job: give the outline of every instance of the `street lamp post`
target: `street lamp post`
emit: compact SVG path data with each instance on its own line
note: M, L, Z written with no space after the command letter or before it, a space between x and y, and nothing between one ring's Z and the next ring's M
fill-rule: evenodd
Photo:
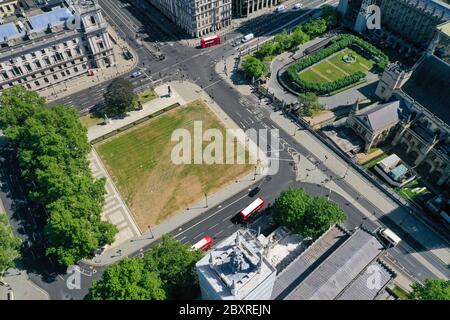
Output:
M149 224L148 228L150 232L152 240L153 238L154 240L154 236L151 229L151 227Z

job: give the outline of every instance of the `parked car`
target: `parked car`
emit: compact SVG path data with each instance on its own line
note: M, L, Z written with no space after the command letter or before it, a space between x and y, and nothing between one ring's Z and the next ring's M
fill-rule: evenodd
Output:
M253 197L260 192L261 188L259 187L257 187L253 189L249 192L249 196L252 197Z
M297 10L301 8L302 8L302 4L301 3L297 3L294 5L294 9Z
M136 71L132 73L131 76L132 78L136 78L142 75L142 72L140 71Z

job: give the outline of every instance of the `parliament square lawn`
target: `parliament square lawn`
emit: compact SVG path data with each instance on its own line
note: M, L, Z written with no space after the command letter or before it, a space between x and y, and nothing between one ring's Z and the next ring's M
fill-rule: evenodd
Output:
M317 64L300 72L300 79L313 83L325 83L334 81L359 71L366 73L373 67L374 61L365 58L360 55L350 48L347 48L321 61ZM342 57L350 53L356 58L356 62L351 64L344 62Z
M203 133L209 128L217 128L225 135L225 126L203 102L196 101L184 106L178 107L143 123L129 130L96 145L95 147L124 200L134 215L141 229L145 230L150 226L158 224L177 213L195 205L200 202L205 200L205 193L209 195L251 173L255 165L247 164L188 164L176 165L171 160L172 148L179 142L171 142L172 131L182 128L189 130L193 138L194 121L203 121ZM248 161L248 149L244 153ZM203 142L204 148L210 142Z

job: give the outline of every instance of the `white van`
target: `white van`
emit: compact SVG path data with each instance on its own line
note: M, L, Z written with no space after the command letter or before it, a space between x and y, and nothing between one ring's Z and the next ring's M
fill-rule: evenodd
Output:
M386 240L393 246L399 245L397 244L400 243L401 239L398 235L397 235L391 230L387 228L383 228L385 229L380 229L379 234L382 238Z
M282 12L286 10L286 7L283 5L281 5L276 8L276 12Z
M247 42L253 39L254 38L254 34L252 33L245 35L242 40L243 43Z

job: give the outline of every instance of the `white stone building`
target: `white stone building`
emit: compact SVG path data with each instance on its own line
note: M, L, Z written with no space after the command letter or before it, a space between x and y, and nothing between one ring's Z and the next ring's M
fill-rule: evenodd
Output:
M148 0L178 26L194 37L200 37L207 34L216 32L223 28L228 26L231 24L232 12L232 0L190 0L186 1L180 0Z
M107 31L107 25L96 0L87 0L76 4L68 1L52 6L33 6L27 10L5 18L0 27L0 90L17 85L22 85L29 89L38 91L87 73L89 69L111 67L115 65L115 60L112 41Z

